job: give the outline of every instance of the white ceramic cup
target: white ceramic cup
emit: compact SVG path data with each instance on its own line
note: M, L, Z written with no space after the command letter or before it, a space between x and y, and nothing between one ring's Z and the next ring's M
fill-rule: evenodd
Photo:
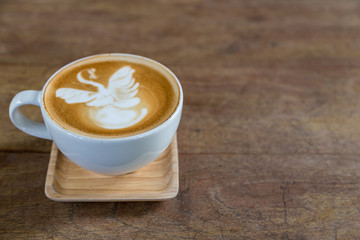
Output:
M20 92L13 98L9 108L9 113L11 120L15 126L24 132L33 136L46 139L53 140L61 152L69 159L78 165L86 169L96 172L108 175L120 175L134 171L148 164L154 160L167 148L175 134L179 124L181 116L183 103L183 93L180 83L174 74L167 68L161 64L153 60L136 55L114 53L110 54L101 54L80 59L69 64L61 68L49 78L41 91L28 90ZM77 134L65 129L51 119L44 106L43 97L46 86L57 73L77 62L82 61L88 58L106 55L114 55L131 57L155 64L163 69L175 79L178 85L180 94L178 106L170 118L155 128L143 133L131 136L118 138L111 138L107 139L90 137ZM31 120L26 117L19 111L19 107L25 105L35 105L40 107L44 123L36 122Z

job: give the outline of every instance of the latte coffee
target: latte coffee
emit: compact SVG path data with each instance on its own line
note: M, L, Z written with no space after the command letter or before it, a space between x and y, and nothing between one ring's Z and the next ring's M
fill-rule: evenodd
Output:
M145 58L128 55L98 55L72 63L55 74L46 86L43 96L45 109L51 118L60 126L70 131L81 135L98 138L120 138L139 134L150 130L160 125L168 119L176 109L179 103L180 93L176 78L164 66Z

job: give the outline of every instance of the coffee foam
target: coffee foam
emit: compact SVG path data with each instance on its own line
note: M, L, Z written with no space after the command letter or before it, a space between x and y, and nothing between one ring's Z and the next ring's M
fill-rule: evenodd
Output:
M154 64L143 62L130 58L120 59L111 55L103 57L96 57L78 62L68 67L56 74L46 87L44 97L45 107L51 118L61 126L71 131L85 136L105 138L115 138L135 135L152 129L168 119L175 110L179 100L179 90L175 79L162 68Z
M141 108L137 107L141 101L139 97L135 97L138 92L139 83L134 80L133 75L135 70L128 66L124 66L115 72L109 79L107 89L102 84L89 80L84 79L81 71L76 75L79 82L96 87L98 92L80 90L72 88L61 88L56 90L56 96L64 99L66 103L70 104L83 103L88 106L93 107L89 109L89 117L94 123L103 128L110 129L119 129L129 127L139 122L144 118L148 111L147 108ZM95 73L96 69L94 68L84 70L88 72L91 79L97 79ZM143 98L145 104L149 102L149 99Z

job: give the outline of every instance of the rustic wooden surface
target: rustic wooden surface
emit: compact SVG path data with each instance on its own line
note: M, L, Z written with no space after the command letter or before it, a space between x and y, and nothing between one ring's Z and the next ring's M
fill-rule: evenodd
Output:
M193 0L119 1L1 0L0 5L0 106L2 110L0 117L0 239L360 239L360 2L356 0L271 0L207 1ZM19 131L10 123L7 111L9 103L15 93L27 89L40 89L50 75L61 66L80 57L104 52L122 52L138 54L158 60L174 71L181 81L185 95L183 116L178 133L180 172L180 192L176 199L165 202L110 203L59 203L48 200L43 192L51 142L34 138ZM25 110L33 119L39 119L38 111Z

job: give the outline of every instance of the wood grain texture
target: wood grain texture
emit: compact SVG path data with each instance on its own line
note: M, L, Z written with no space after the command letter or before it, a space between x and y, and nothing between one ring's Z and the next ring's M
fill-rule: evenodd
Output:
M65 157L57 148L54 143L52 147L45 186L45 193L49 199L57 201L78 202L93 202L146 201L151 201L168 200L173 198L178 194L179 184L178 158L177 141L175 136L168 148L153 162L134 172L118 176L107 176L89 171L78 166Z
M360 239L360 50L360 3L356 0L302 0L238 0L216 1L212 0L138 1L128 0L116 1L2 0L0 4L0 105L3 112L0 116L0 239L261 239ZM142 55L157 60L170 68L180 79L184 92L183 116L178 132L180 187L178 196L174 200L164 202L112 203L59 203L46 199L44 187L51 143L25 135L10 123L7 113L8 106L15 93L27 89L40 89L50 75L63 65L81 57L104 52L124 52ZM39 119L38 112L27 110L32 118Z

